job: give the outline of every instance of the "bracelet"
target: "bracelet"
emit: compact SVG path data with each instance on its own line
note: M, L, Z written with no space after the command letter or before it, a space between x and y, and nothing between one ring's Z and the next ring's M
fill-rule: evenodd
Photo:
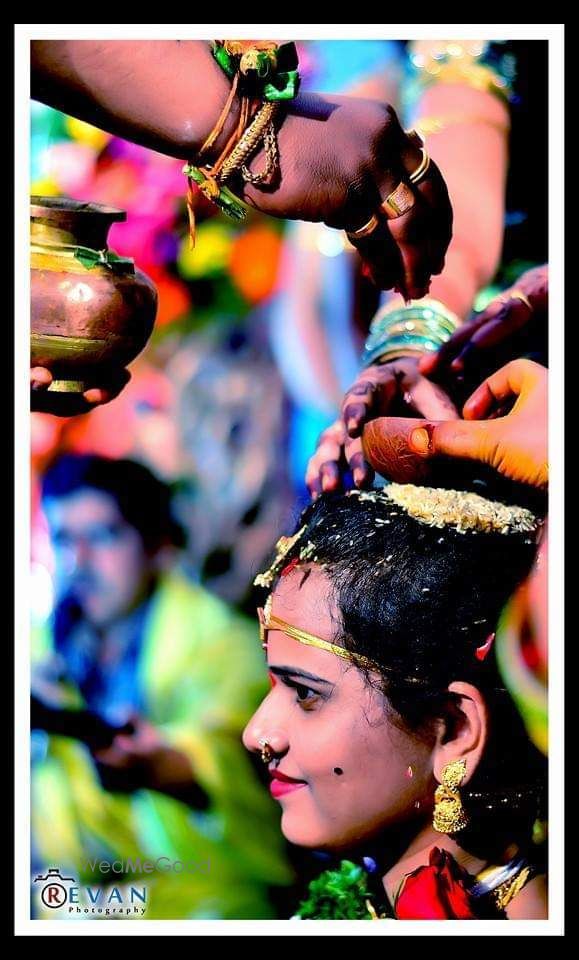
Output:
M460 324L459 318L438 301L429 298L398 309L389 309L389 305L378 312L372 322L369 334L364 347L362 362L363 367L410 354L421 354L435 352L449 339Z
M212 53L218 64L233 81L228 97L216 123L200 149L196 162L184 164L183 173L188 177L187 207L189 222L190 247L195 246L195 184L205 197L220 207L229 216L238 220L244 219L246 215L245 207L236 195L223 184L237 173L247 182L254 184L271 184L279 170L279 158L275 122L282 101L292 99L298 93L299 81L297 54L293 43L279 45L272 41L255 41L223 40L213 42ZM237 92L240 96L240 113L235 130L213 164L200 165L199 160L215 142L222 131ZM255 174L250 171L246 163L263 143L266 160L263 169Z
M245 181L255 183L262 182L271 177L278 160L277 143L273 121L279 109L278 103L265 102L238 143L221 166L220 175L221 179L226 180L240 169ZM251 174L245 165L246 161L263 141L265 147L267 160L265 170L258 174Z

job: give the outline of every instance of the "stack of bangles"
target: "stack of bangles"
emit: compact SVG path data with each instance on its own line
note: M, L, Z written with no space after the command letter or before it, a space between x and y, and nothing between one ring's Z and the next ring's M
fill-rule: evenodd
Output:
M417 167L408 177L408 183L401 180L394 189L381 203L377 212L373 214L367 222L358 229L347 231L349 241L358 241L371 235L379 226L382 216L388 220L396 219L411 210L415 203L416 197L410 185L416 185L427 176L430 166L430 158L425 149L423 140L416 130L408 130L407 134L419 148L421 152L421 159Z
M460 324L459 318L440 302L430 297L393 310L389 305L377 313L372 322L369 335L365 344L362 359L362 367L367 367L372 364L385 362L401 357L436 352L449 339Z
M191 245L193 245L195 232L193 183L205 197L215 203L230 217L240 220L245 217L245 209L241 202L225 185L225 181L236 175L253 184L272 184L279 173L279 159L275 124L283 101L293 99L298 92L299 81L297 53L293 43L279 45L272 41L219 40L213 42L212 53L217 62L232 81L230 92L223 109L213 129L203 144L194 163L188 163L182 168L189 181L187 203L189 218ZM223 130L237 95L240 103L239 117L235 130L214 163L203 164L203 156L215 143ZM266 158L264 168L253 174L248 167L249 159L263 146Z

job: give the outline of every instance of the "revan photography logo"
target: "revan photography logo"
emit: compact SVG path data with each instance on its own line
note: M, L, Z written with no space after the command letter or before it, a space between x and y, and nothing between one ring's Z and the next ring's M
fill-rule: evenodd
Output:
M62 876L58 868L49 868L46 874L35 877L34 883L43 884L38 888L40 900L44 906L52 910L58 910L67 915L136 916L143 917L147 908L147 886L118 885L106 887L77 884L76 878Z

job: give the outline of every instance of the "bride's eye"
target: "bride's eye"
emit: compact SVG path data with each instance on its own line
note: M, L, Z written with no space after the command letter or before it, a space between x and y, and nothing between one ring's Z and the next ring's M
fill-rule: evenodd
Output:
M286 686L295 691L296 695L296 702L304 709L309 709L315 705L322 695L316 690L289 678L285 678L283 682Z
M313 708L321 698L319 692L302 684L294 683L292 685L296 692L296 701L302 709L307 710Z

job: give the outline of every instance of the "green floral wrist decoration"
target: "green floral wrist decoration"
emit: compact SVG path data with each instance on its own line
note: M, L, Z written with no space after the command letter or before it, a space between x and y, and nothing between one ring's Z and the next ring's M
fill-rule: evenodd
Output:
M195 160L184 165L183 170L188 179L187 207L189 219L190 246L195 246L195 208L196 188L226 214L236 220L243 220L247 212L242 201L223 184L234 176L249 184L271 186L280 175L279 153L276 132L283 101L294 99L299 89L298 59L295 45L291 43L279 45L275 41L241 40L219 40L213 42L212 51L215 60L232 81L228 97L219 117L212 130L201 147ZM235 129L217 156L209 162L205 159L216 146L224 130L231 108L235 103L239 103L239 113ZM265 156L265 164L258 172L250 170L249 162L262 146Z
M214 58L229 77L233 77L238 70L242 77L244 91L253 96L268 101L292 100L298 94L299 86L298 58L294 42L279 45L272 41L242 40L221 40L214 42L212 50Z
M369 334L365 344L362 359L362 366L366 367L374 363L406 355L421 354L436 352L452 335L459 325L459 319L442 304L435 300L421 301L393 311L386 309L378 312L372 322Z

